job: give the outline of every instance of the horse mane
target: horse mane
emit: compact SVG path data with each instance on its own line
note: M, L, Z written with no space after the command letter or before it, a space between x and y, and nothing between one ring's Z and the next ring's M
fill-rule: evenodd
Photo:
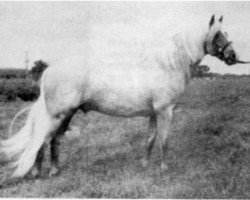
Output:
M220 30L221 30L221 25L220 23L216 21L214 25L210 28L209 27L208 23L199 23L195 22L191 23L187 23L178 28L178 33L173 36L174 41L177 46L180 45L186 49L189 56L192 60L196 60L203 57L205 52L204 51L204 43L212 40L215 34Z
M170 45L179 43L183 46L185 46L192 60L196 60L197 55L201 56L201 54L203 51L202 46L197 49L197 45L205 38L205 34L209 31L209 27L208 22L201 21L197 20L185 22L176 25L176 27L170 26L166 23L166 19L163 19L156 22L154 21L149 21L147 25L147 23L135 23L131 24L119 23L109 25L97 26L92 26L92 33L90 37L90 40L87 45L89 45L88 49L89 49L88 53L96 55L98 57L107 57L114 52L118 56L122 56L126 55L132 59L134 58L137 59L148 57L150 54L161 51L166 51L170 53L174 47ZM213 28L214 31L217 28Z

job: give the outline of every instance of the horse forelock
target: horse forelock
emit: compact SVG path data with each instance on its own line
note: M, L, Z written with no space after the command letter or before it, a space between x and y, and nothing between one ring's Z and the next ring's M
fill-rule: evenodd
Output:
M213 40L215 36L218 32L222 30L222 27L220 23L217 23L213 24L213 26L209 28L207 33L206 42L208 42L212 43Z

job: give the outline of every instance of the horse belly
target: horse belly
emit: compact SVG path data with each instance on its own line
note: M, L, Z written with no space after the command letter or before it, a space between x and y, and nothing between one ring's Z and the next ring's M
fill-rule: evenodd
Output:
M134 93L127 94L129 93L119 94L103 92L102 92L97 95L96 95L91 102L92 102L94 109L95 110L102 113L114 116L128 117L139 116L148 116L153 112L151 104L149 102L148 98L143 95L139 95Z

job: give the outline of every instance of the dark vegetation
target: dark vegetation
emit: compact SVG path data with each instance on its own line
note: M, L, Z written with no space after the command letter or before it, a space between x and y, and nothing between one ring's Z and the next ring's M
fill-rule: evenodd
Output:
M30 72L30 74L31 78L35 81L38 81L41 77L44 71L48 66L49 65L45 62L41 60L38 61L37 60L34 64L34 68L33 66Z
M7 69L1 69L0 72L0 79L13 79L17 78L21 79L25 79L29 73L29 71L25 69L11 69L5 68Z
M0 69L0 101L3 102L14 101L18 99L20 99L24 101L32 101L36 99L39 95L39 80L44 70L48 67L47 63L41 60L34 62L34 65L31 70L17 69Z
M200 65L196 66L195 65L192 69L191 67L191 76L196 78L200 78L204 77L209 76L209 72L210 68L206 65Z

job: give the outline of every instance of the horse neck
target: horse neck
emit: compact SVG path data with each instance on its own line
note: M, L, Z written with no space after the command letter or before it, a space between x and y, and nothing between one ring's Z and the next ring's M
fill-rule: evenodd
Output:
M188 58L189 62L187 63L186 64L190 67L191 67L200 63L204 57L205 55L204 49L204 45L206 37L206 32L201 30L199 32L195 32L195 34L193 30L191 31L187 31L186 34L183 34L177 35L177 42L178 40L180 44L176 44L177 48L179 48L179 51L184 51L184 52L189 59ZM179 36L179 40L178 38Z

